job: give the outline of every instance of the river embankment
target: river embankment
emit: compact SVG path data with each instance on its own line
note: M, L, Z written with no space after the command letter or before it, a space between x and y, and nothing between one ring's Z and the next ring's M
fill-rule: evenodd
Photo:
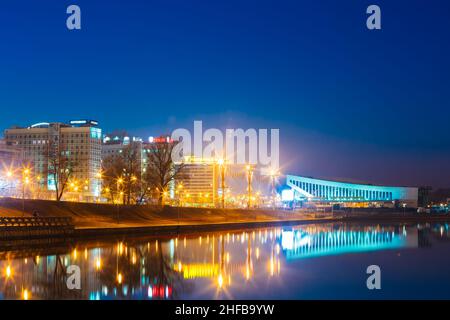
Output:
M183 232L192 232L233 229L242 229L256 227L297 224L344 222L370 223L375 222L406 222L441 222L450 220L449 215L441 216L419 215L413 211L377 210L364 210L349 212L319 213L309 212L298 212L289 210L235 209L225 209L174 207L161 207L141 205L133 205L129 206L108 204L90 203L61 202L41 200L26 200L3 198L0 201L0 217L10 217L31 216L36 213L41 217L68 217L72 219L75 229L75 236L88 238L103 235L167 234Z

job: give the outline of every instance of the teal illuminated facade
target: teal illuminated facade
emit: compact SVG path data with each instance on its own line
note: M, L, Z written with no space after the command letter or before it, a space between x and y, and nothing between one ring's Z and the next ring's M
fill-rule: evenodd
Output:
M396 202L401 205L405 205L409 207L417 207L418 193L418 188L406 187L381 186L366 184L359 184L317 179L299 176L287 175L287 185L294 191L294 199L298 201L313 202L344 203L389 203Z
M308 232L305 230L283 230L281 237L281 246L286 256L287 260L300 259L325 256L374 251L405 248L418 248L418 235L416 230L403 228L403 230L386 230L382 229L356 230L325 230L314 232Z

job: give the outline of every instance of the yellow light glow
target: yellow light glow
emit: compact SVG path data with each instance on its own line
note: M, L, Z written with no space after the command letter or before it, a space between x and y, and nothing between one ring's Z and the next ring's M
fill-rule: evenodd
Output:
M219 266L216 264L190 264L180 265L180 263L174 266L174 269L179 272L183 272L183 279L206 278L213 278L219 275Z
M30 299L30 295L27 289L24 289L22 295L23 300L28 300Z
M123 280L123 277L121 273L120 272L117 276L117 282L120 284L122 284Z
M222 274L219 274L218 279L218 284L219 288L222 288L223 286L223 278Z
M96 264L95 265L97 270L100 270L101 268L101 258L97 258L96 260Z
M6 268L5 275L6 273L6 278L10 278L12 275L12 270L10 265L9 264Z

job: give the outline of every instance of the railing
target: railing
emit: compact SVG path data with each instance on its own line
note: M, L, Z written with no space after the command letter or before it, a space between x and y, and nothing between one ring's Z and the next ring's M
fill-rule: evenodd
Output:
M23 239L57 237L64 237L72 235L74 231L74 225L71 218L67 217L0 217L0 240Z
M72 219L68 217L0 217L0 228L3 227L62 227L73 226Z

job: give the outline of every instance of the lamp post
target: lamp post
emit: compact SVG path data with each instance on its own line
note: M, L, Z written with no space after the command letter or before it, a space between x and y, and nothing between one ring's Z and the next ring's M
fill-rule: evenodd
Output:
M271 181L271 189L272 203L272 207L274 211L275 209L275 198L276 200L275 193L276 195L275 188L275 180L278 175L278 173L275 169L271 169L270 173Z
M28 168L24 168L22 174L22 216L26 215L25 214L25 185L28 185L29 183L29 175L30 171Z
M123 194L120 187L123 182L123 180L122 178L118 178L117 181L117 192L118 196L117 203L117 223L119 223L120 205L120 198Z
M222 191L221 198L221 205L223 210L225 207L225 163L224 159L219 159L218 162L220 170L221 178L221 187Z
M179 195L178 196L179 207L182 207L183 205L183 184L180 183L177 187L177 191L175 192Z
M246 166L247 176L247 181L248 187L247 185L248 197L248 202L247 205L249 210L251 207L252 186L253 169L252 165L248 165Z

